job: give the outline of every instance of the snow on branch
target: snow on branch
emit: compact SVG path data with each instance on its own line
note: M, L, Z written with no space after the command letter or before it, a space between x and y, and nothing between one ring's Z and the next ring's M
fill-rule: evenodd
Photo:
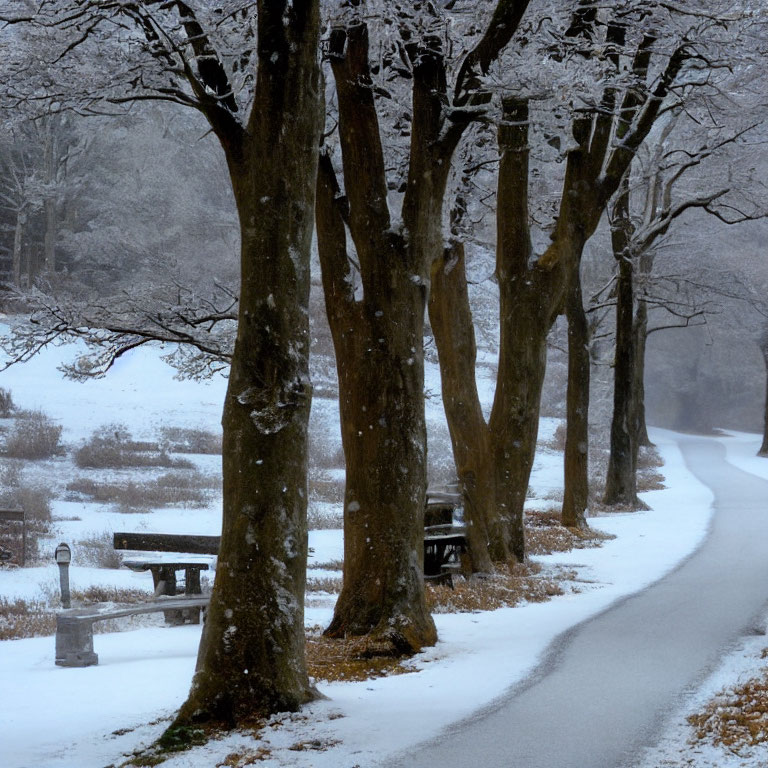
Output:
M179 370L179 377L201 379L227 370L231 358L237 319L237 296L229 289L218 285L213 296L205 298L181 286L171 286L150 296L140 293L126 293L98 302L83 302L70 299L54 300L38 291L24 297L31 310L28 317L14 325L0 339L0 347L7 356L1 369L29 360L46 347L77 341L83 342L86 352L70 364L65 364L61 369L67 376L77 380L100 377L106 374L119 358L132 350L150 343L170 344L172 348L163 358Z

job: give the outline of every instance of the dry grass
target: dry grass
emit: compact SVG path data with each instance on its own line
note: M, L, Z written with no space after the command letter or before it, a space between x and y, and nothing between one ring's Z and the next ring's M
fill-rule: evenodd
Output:
M306 592L324 592L334 594L340 593L342 585L342 579L338 577L327 577L310 577L307 579Z
M226 756L223 761L216 764L216 768L242 768L245 766L250 766L268 759L272 758L272 752L270 748L265 746L260 746L254 750L248 749L241 752L231 753Z
M194 471L166 473L150 481L118 483L104 483L81 477L76 478L66 485L66 490L95 502L118 504L119 511L128 512L146 509L150 507L177 506L197 508L206 506L212 499L212 491L220 487L221 482L219 477Z
M665 478L661 473L651 468L639 469L637 475L637 492L643 492L657 490L662 490L666 487L664 483Z
M10 600L0 597L0 641L7 640L47 636L55 635L56 627L56 610L58 610L58 595L51 595L50 600L37 600L29 601L20 599ZM121 589L110 587L90 587L84 590L73 590L71 595L73 604L88 605L107 602L131 604L146 601L149 594L139 590ZM95 624L95 632L116 631L115 622L106 621Z
M573 549L581 549L598 547L605 541L615 537L589 528L584 529L568 528L561 525L559 521L560 511L553 507L542 511L526 511L526 538L528 552L533 555L541 555L569 551Z
M565 451L567 431L567 424L565 421L561 421L556 428L551 438L541 442L541 446L552 451L557 451L561 452Z
M341 504L344 499L344 492L345 488L344 481L333 477L329 475L323 470L310 468L308 479L308 486L310 499L337 504Z
M7 640L28 638L51 635L55 633L56 625L55 615L45 603L39 601L11 600L0 597L0 641Z
M343 529L343 508L341 504L335 504L329 507L327 504L319 504L317 499L310 498L308 506L308 528L311 530L320 530Z
M406 673L413 671L402 666L401 659L377 656L372 657L368 655L368 641L366 637L356 637L340 639L326 637L319 633L319 627L317 633L313 632L307 637L306 648L308 672L312 678L327 681L359 681L373 678Z
M763 670L762 675L737 686L721 691L708 703L703 712L689 716L688 721L695 729L695 739L709 742L716 746L723 746L738 755L742 749L768 743L768 668ZM762 654L763 659L768 655L767 648Z
M427 584L426 589L427 606L432 613L469 612L495 610L499 608L515 606L525 602L544 602L554 596L564 594L560 582L567 578L575 577L571 572L559 571L555 574L550 571L544 572L541 565L534 563L511 563L498 567L493 575L476 575L467 579L455 578L453 588L443 585Z
M73 560L79 565L88 565L93 567L102 568L119 569L122 564L122 557L114 548L112 531L106 530L100 533L94 532L79 541L73 552Z

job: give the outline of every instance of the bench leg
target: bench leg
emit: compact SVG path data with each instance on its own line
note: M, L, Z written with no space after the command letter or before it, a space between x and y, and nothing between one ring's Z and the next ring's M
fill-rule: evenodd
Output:
M93 650L93 622L80 620L75 617L57 615L56 648L56 665L67 667L84 667L98 664L98 656Z
M160 566L151 568L155 590L155 596L167 595L172 596L177 594L177 589L176 572L174 568L164 567ZM166 623L170 625L178 625L184 623L184 618L183 611L174 610L172 611L164 611L164 618Z
M199 568L187 568L185 571L185 594L190 595L197 595L201 594L201 581ZM183 610L183 616L185 621L191 624L200 624L201 609L195 608Z

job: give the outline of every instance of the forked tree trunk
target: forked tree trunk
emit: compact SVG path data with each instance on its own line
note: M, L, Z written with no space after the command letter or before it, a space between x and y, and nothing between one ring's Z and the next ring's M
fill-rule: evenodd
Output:
M327 636L366 635L366 652L372 655L403 655L437 642L436 628L426 605L423 576L424 511L426 495L426 438L423 345L427 260L423 243L440 243L434 231L435 198L441 200L447 168L416 170L425 158L412 159L403 213L405 234L393 231L388 207L384 160L368 65L368 33L364 23L332 30L329 47L339 106L339 124L346 197L342 197L330 157L323 155L318 176L317 233L327 311L334 342L339 380L341 429L346 462L344 572L342 589ZM348 224L358 257L360 295L355 297L354 278L347 253L346 228ZM418 142L421 118L413 117L413 143ZM414 90L423 74L415 69Z
M361 305L353 336L337 349L342 437L346 460L344 582L327 635L331 636L368 635L367 652L373 655L406 655L436 641L436 630L425 604L423 576L423 514L426 491L425 421L421 398L423 394L423 361L420 349L424 296L405 271L388 270L385 282ZM381 256L389 261L400 261L403 255L395 250Z
M546 368L547 335L561 305L565 283L563 270L570 259L558 259L552 268L544 268L538 263L532 264L532 248L528 220L528 178L529 162L527 102L510 98L503 101L503 119L498 132L501 157L498 177L497 254L496 273L500 297L500 348L496 389L489 422L495 479L495 495L499 513L506 524L507 540L501 543L520 562L526 557L523 512L535 451L538 431L541 394Z
M311 396L308 372L309 333L308 326L309 267L317 152L320 133L322 96L318 55L318 2L309 2L287 9L268 1L259 6L259 68L254 107L247 130L239 133L234 122L213 124L227 154L241 226L241 282L238 330L223 414L223 528L216 576L189 698L180 710L175 727L203 721L230 725L278 711L295 710L315 695L305 668L303 611L307 550L306 504L307 427Z
M566 438L564 465L564 496L560 522L566 527L586 528L585 512L588 501L588 458L590 383L589 327L583 303L578 261L573 265L566 301L566 313L568 324L568 372Z
M461 490L472 567L474 572L489 572L492 568L492 560L503 561L509 557L504 544L507 538L497 507L490 432L482 411L475 379L476 342L467 288L464 248L461 243L453 242L441 259L433 263L429 307L429 316L439 357L443 401L451 439L455 466Z

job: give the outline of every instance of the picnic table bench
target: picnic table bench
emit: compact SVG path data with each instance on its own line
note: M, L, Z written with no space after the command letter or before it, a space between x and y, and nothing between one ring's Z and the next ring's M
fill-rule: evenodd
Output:
M425 513L424 554L424 574L425 580L453 586L453 576L463 571L462 555L468 553L468 547L465 526L454 523L454 512L460 508L462 501L461 494L455 491L430 489L427 493Z
M60 666L81 667L98 664L98 656L93 650L93 624L102 620L163 611L168 624L199 623L201 613L208 604L210 596L202 595L200 573L210 567L209 559L201 556L218 554L220 537L164 534L116 532L113 537L113 545L116 550L129 550L143 553L123 562L134 571L151 571L155 593L150 601L118 606L111 605L80 609L68 609L57 614L56 651L56 664ZM185 571L183 595L176 594L179 586L176 575L178 571Z

